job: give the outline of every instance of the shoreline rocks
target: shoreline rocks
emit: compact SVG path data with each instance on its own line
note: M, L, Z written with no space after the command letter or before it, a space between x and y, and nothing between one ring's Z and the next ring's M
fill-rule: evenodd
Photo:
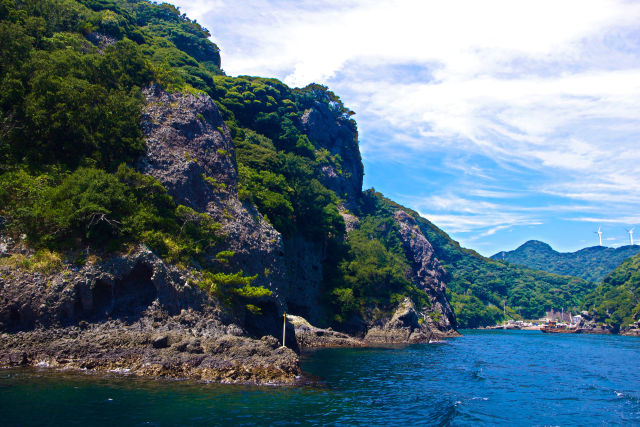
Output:
M157 312L150 310L144 317L132 323L116 320L58 328L43 328L0 335L0 367L32 366L120 373L148 377L187 379L225 383L276 384L292 384L301 374L298 355L291 349L280 347L279 343L272 335L257 339L246 336L238 325L223 325L216 314L185 310L175 316L164 315L160 320Z

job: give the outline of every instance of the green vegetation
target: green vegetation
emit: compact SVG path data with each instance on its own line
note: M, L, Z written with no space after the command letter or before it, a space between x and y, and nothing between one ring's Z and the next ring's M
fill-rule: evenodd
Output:
M217 76L213 78L213 86L204 88L215 99L223 113L234 140L239 168L239 195L241 199L254 202L260 211L286 238L298 233L311 240L340 238L344 232L344 223L337 209L338 200L335 194L326 188L318 181L319 169L326 154L303 134L299 120L304 112L316 102L328 104L334 115L347 117L351 114L334 94L321 85L311 85L302 89L291 89L277 80L242 76L237 78ZM353 149L357 151L357 142L353 140ZM355 133L355 122L350 121Z
M617 328L629 325L640 318L640 253L623 262L620 266L607 276L602 283L590 294L584 299L583 308L595 314L597 322L602 322Z
M21 254L14 254L7 258L0 258L0 265L42 273L50 273L58 271L63 268L63 263L61 254L44 249L38 251L32 256L29 257Z
M355 319L364 320L374 320L390 313L406 297L411 297L418 310L430 307L429 295L412 283L411 267L402 245L398 227L393 217L393 211L374 191L365 191L356 213L360 218L358 228L349 233L347 240L329 248L330 259L325 265L325 283L327 298L333 313L333 321L337 326Z
M255 204L262 215L286 238L302 237L323 247L326 258L323 264L326 305L331 308L334 322L339 325L354 319L375 319L387 313L407 295L422 309L429 305L427 295L411 283L409 264L399 241L392 212L402 208L373 191L366 192L357 213L361 225L344 240L345 223L337 210L341 200L318 180L321 167L330 164L339 175L344 174L343 160L304 134L300 118L319 102L356 135L356 124L338 97L322 85L310 85L301 89L292 89L277 80L244 76L233 78L222 75L218 47L208 40L209 32L170 5L138 0L0 0L0 223L5 232L17 238L24 234L35 256L3 260L21 268L47 270L58 268L63 254L80 247L107 253L140 243L145 243L167 261L197 270L199 285L231 307L242 306L252 313L259 313L258 300L269 295L268 289L251 285L257 277L227 271L233 252L217 252L216 245L225 237L210 216L176 204L159 182L131 168L145 148L140 125L144 87L157 82L170 91L210 95L219 108L234 141L239 176L238 195L243 202ZM451 299L462 327L496 323L502 316L501 306L505 299L511 316L537 317L547 308L575 307L589 289L587 282L492 261L463 248L430 223L411 212L446 269ZM206 176L205 180L215 192L227 192L226 185ZM358 153L356 137L345 149Z
M200 256L222 238L218 232L220 226L207 215L198 213L187 207L175 204L164 188L154 178L139 173L128 167L122 165L112 174L100 169L81 167L72 172L63 173L57 170L35 175L21 169L0 175L0 213L6 220L6 229L14 235L26 234L29 245L36 248L61 249L74 247L77 243L103 247L114 250L126 243L144 242L170 262L188 263L192 258Z
M74 257L79 247L86 248L88 252L113 251L134 244L145 243L168 262L203 270L204 277L215 277L223 295L232 294L238 298L253 299L261 295L260 289L248 285L253 278L246 278L239 272L229 274L231 282L218 269L226 265L233 253L221 252L212 260L209 254L224 237L210 216L176 204L157 180L137 172L130 167L144 150L140 121L143 102L141 89L155 81L168 88L192 93L213 82L213 76L221 75L218 48L208 40L209 32L168 4L156 4L140 0L28 0L22 1L0 0L0 167L0 218L4 233L18 238L25 234L27 243L37 251L33 256L14 256L1 261L10 266L45 272L61 268L63 255ZM223 191L226 186L211 179L206 181L217 191ZM243 280L249 281L239 288L230 285Z
M299 118L316 102L324 103L335 116L345 117L355 131L355 122L349 120L351 113L328 88L315 84L303 89L292 89L277 80L248 77L233 78L222 76L218 47L208 40L209 32L170 5L138 0L0 0L0 215L5 233L27 236L27 243L41 254L67 251L80 246L107 252L143 242L169 262L202 270L202 286L228 303L259 298L267 291L250 285L253 280L238 273L221 273L233 253L220 252L212 259L211 252L224 236L209 216L176 204L159 182L130 168L145 148L139 123L143 104L142 89L155 81L170 91L209 94L219 106L236 145L239 168L239 194L242 200L255 203L262 215L286 236L300 235L327 245L338 245L344 233L344 223L337 210L338 198L317 180L319 166L331 161L339 171L341 159L316 146L302 131ZM214 191L226 192L226 184L204 177ZM33 258L11 261L26 268L39 263ZM249 304L248 310L258 312L257 306Z
M247 310L254 314L261 314L261 309L257 306L247 302L254 301L264 297L273 295L271 291L261 286L253 286L252 283L258 276L247 277L239 273L225 274L227 273L214 273L206 271L201 274L201 278L198 283L201 288L215 296L226 305L230 307L237 305L244 305ZM228 252L225 257L229 256Z
M338 276L332 278L335 287L330 291L334 297L333 304L336 310L335 321L339 323L354 314L362 318L369 318L372 314L390 312L407 296L411 297L420 309L429 305L428 295L411 283L409 274L411 270L398 238L397 227L392 218L372 215L362 218L359 228L351 232L346 243L347 251L346 255L339 265Z
M609 248L597 246L587 248L571 253L561 253L554 250L547 244L539 241L529 241L513 251L496 253L491 258L497 260L503 260L515 264L556 274L579 277L593 283L599 283L626 259L638 253L640 248L633 246L624 246L617 248Z
M582 279L551 274L485 258L472 250L462 248L445 233L430 222L417 214L385 198L373 190L369 190L366 199L370 205L377 204L376 209L391 212L401 208L416 219L421 231L433 246L436 255L447 273L446 280L449 295L459 326L463 328L495 324L503 319L503 304L506 304L507 316L511 318L536 318L542 316L547 309L575 308L579 307L585 295L594 287Z

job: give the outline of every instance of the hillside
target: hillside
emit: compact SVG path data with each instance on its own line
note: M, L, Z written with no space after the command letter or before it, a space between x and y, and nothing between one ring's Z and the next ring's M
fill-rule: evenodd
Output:
M600 285L584 299L583 308L595 315L595 320L612 326L616 329L630 325L640 319L640 254L636 254L626 260L606 277Z
M217 47L208 40L209 32L171 6L141 1L49 0L37 2L3 2L0 9L2 44L0 59L3 91L0 96L3 142L0 153L0 287L0 330L7 333L0 349L0 365L33 364L42 359L53 365L99 369L134 369L138 374L245 382L293 381L299 370L296 354L277 346L283 312L300 316L286 327L288 346L351 345L380 342L424 342L435 336L455 335L456 321L445 293L442 270L425 238L414 241L409 217L395 216L381 222L357 217L362 201L362 167L353 115L330 90L318 84L295 90L274 79L224 76ZM338 332L316 328L330 326L352 333L359 341Z
M547 309L577 309L587 293L593 290L594 285L579 278L553 274L487 258L470 249L465 249L436 226L416 213L378 195L385 204L408 212L415 217L421 231L433 245L435 254L445 270L448 293L459 325L463 327L475 327L495 324L503 320L503 304L506 304L507 318L537 318L543 316Z
M613 248L597 246L585 248L575 252L567 253L561 253L554 250L547 244L539 241L531 240L512 251L503 251L491 256L492 259L500 260L527 267L561 275L574 276L595 283L600 282L626 259L638 253L640 247L630 245Z
M314 84L294 89L273 78L224 76L217 47L208 39L209 32L171 6L139 0L44 0L0 3L0 68L0 286L3 290L0 306L0 366L29 365L45 360L53 366L104 369L135 369L139 374L243 382L292 381L299 372L297 355L278 346L284 312L293 315L286 329L289 348L428 341L432 336L456 336L456 328L491 324L501 319L504 301L510 316L536 317L549 308L574 307L589 289L587 282L492 261L461 247L426 219L370 190L362 192L363 169L353 113L326 87Z

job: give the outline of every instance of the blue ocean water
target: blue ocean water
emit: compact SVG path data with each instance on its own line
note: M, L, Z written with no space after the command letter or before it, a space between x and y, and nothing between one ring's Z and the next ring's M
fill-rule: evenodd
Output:
M317 379L317 385L300 387L266 387L234 386L81 374L68 375L46 370L25 369L0 371L0 425L86 426L261 425L531 425L640 425L640 338L586 335L548 335L535 331L463 331L463 337L450 340L445 344L419 345L374 349L325 349L304 356L303 370Z

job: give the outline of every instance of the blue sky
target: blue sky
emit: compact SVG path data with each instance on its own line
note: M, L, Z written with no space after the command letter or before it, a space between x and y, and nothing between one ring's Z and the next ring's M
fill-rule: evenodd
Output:
M352 1L264 0L175 0L171 2L210 30L222 53L222 67L228 75L255 75L278 78L291 86L304 86L312 82L329 85L356 114L365 169L365 187L374 187L387 196L420 212L464 245L486 255L513 248L530 239L544 240L560 251L571 251L598 244L597 228L602 226L604 245L615 246L629 243L628 229L640 222L640 2L609 0L494 0L405 1L359 0Z

